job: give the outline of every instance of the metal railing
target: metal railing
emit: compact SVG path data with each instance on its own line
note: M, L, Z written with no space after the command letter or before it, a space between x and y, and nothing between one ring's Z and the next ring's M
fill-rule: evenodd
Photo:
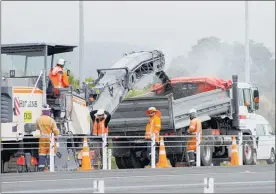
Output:
M55 169L55 159L54 161L55 153L55 145L56 143L57 149L62 148L67 148L58 145L62 143L66 144L68 138L81 138L94 139L88 143L92 146L88 147L94 149L100 149L102 153L101 161L103 170L110 170L112 165L112 149L129 148L150 148L150 152L151 168L156 168L155 162L156 160L155 148L160 146L156 144L155 137L153 133L150 140L145 140L143 136L109 136L105 135L101 136L77 136L79 137L61 136L55 137L52 133L50 136L46 136L46 138L50 138L50 142L47 142L50 144L49 165L49 171L54 173ZM165 147L168 149L173 148L183 148L187 147L187 141L192 142L191 137L196 137L195 143L196 147L196 165L197 167L201 166L201 147L210 146L230 146L232 145L232 137L236 137L239 157L239 165L243 165L243 140L244 136L249 137L253 142L253 147L256 148L256 136L248 135L244 135L240 132L238 136L232 135L203 135L201 139L201 133L196 133L196 135L167 136L163 136L164 138ZM20 147L13 148L6 146L2 147L4 145L15 144L15 142L4 141L6 142L1 142L1 149L4 150L21 150L23 149L28 150L35 149L39 149L39 147L28 147L28 144L38 144L46 142L24 142L24 146ZM215 137L220 137L226 139L231 140L231 143L227 144L228 145L223 144L219 145L216 141ZM129 145L116 146L108 147L108 140L115 140L115 144L133 144ZM82 150L82 147L73 145L69 148ZM168 145L171 143L182 143L179 145ZM149 143L150 141L150 145L139 145L142 143ZM169 140L172 138L180 139L178 140ZM26 139L36 137L23 137ZM10 137L2 137L7 140ZM208 137L214 138L209 141ZM61 141L59 140L66 139L66 141ZM119 141L120 139L124 139L123 141ZM22 142L18 142L18 144L22 144ZM92 145L94 144L98 144L97 146ZM94 141L97 139L99 141ZM55 141L58 139L59 141ZM99 143L101 146L99 147ZM124 140L127 139L127 141Z

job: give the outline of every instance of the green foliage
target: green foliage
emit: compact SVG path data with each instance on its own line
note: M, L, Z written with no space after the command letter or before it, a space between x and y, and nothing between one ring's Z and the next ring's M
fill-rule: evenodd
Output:
M89 83L88 86L89 88L93 88L95 85L91 83L94 79L90 76L90 77L85 78L85 83Z
M73 87L73 89L79 89L79 80L75 78L74 74L71 72L70 73L70 74L68 78L70 85L74 86Z
M132 89L134 90L130 90L126 97L126 98L130 98L141 95L146 93L146 91L142 90L138 90Z
M126 98L130 98L141 95L145 94L149 92L152 85L150 82L149 84L148 84L142 89L141 90L135 89L130 90L127 96L126 97Z
M71 72L70 73L70 74L68 78L70 85L72 85L74 89L79 89L79 80L75 78L74 74ZM86 78L85 79L85 83L89 83L93 81L93 78L92 77L88 77ZM90 88L92 88L96 85L92 84L88 84L89 89Z

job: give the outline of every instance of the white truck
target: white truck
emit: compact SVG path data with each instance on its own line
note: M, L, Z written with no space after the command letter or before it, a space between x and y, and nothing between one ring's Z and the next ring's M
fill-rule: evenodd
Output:
M199 117L202 121L203 131L203 135L211 135L208 137L203 138L203 145L210 145L202 147L201 156L201 166L218 165L223 161L229 161L231 152L232 135L238 135L241 131L243 135L243 163L246 165L256 164L256 160L266 160L270 164L275 163L275 133L265 118L255 112L259 109L259 93L258 88L249 83L244 83L238 82L238 77L233 75L233 82L224 80L214 77L197 77L193 78L187 77L163 80L165 84L154 85L152 92L146 94L142 97L136 97L124 100L116 110L109 125L110 129L109 135L114 136L125 136L125 139L113 139L113 154L119 168L141 168L148 164L150 159L149 154L150 149L142 148L144 143L132 143L136 140L127 136L144 136L145 128L148 119L144 111L153 106L160 110L162 115L162 124L161 135L165 135L165 141L167 156L173 166L179 162L185 162L185 147L184 139L179 137L166 138L168 136L179 136L184 135L189 125L189 118L188 113L191 108L196 109ZM120 140L120 144L115 142Z

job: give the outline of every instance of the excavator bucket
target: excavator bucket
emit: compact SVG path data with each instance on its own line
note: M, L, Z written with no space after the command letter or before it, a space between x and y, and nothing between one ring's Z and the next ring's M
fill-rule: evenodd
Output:
M67 145L68 140L70 143L70 139L68 138L63 138L57 141L57 151L55 159L55 171L74 171L78 169L79 168L79 164L77 158L76 159L75 149L67 146L68 144Z

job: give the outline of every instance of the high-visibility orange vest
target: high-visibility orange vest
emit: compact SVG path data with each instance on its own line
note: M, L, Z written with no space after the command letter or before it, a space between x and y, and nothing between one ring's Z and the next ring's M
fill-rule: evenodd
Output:
M98 123L95 119L93 126L93 135L98 136L103 135L105 133L107 136L108 134L108 127L105 127L105 119L102 120L101 119Z
M62 83L63 87L69 87L69 80L66 72L63 72L62 77Z
M145 137L145 139L151 139L152 133L156 134L155 135L155 139L158 143L159 141L159 135L161 128L161 116L157 114L155 115L154 116L149 118L149 121L146 126Z
M190 150L196 151L196 133L199 132L200 134L200 138L201 140L199 141L202 141L202 124L200 119L199 118L195 118L191 120L190 123L189 130L188 128L189 133L193 135L194 136L190 138L187 143L188 145L187 144L187 148L188 152Z
M63 70L60 66L55 66L49 74L49 78L50 78L53 84L54 89L69 87L69 83L67 74ZM56 95L58 92L56 89L55 91Z

